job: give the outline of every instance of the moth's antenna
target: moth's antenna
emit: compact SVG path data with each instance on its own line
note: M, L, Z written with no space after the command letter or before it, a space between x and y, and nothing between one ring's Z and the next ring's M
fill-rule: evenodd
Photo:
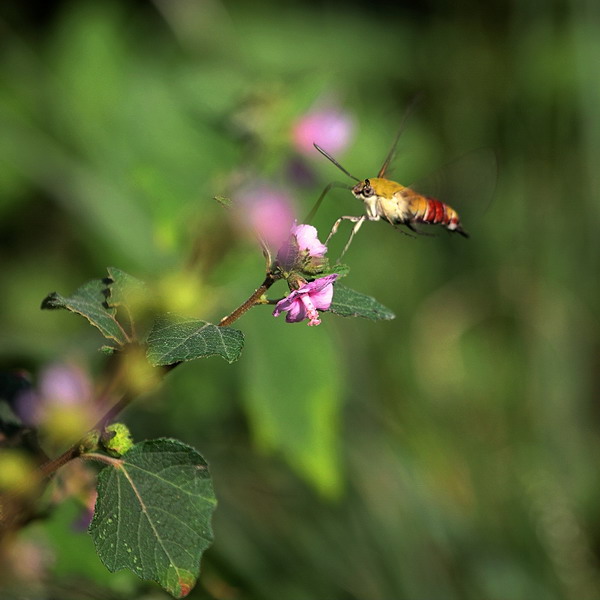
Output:
M408 117L414 108L416 104L422 97L422 92L414 96L404 114L398 131L396 135L392 146L377 176L380 178L384 177L387 170L396 153L397 145L402 134Z
M338 162L332 156L319 146L315 143L313 143L314 147L324 156L331 162L339 169L349 177L357 182L362 181L351 174Z

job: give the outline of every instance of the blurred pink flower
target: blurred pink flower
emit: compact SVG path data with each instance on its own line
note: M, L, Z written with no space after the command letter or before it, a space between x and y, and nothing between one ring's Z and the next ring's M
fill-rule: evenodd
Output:
M294 209L291 197L285 193L266 183L260 183L238 191L234 197L237 223L239 228L257 234L270 246L278 248L288 238L290 229L294 221Z
M15 412L26 425L40 425L51 410L62 406L72 406L79 405L83 407L91 404L92 394L92 386L88 376L82 368L72 364L56 364L48 367L41 373L37 389L30 388L17 396L15 403Z
M277 317L283 312L287 312L286 318L286 322L300 322L307 318L309 319L308 326L319 325L321 322L317 310L326 310L330 307L333 296L333 283L338 276L337 274L332 274L305 284L298 289L293 291L285 298L278 302L272 316Z
M55 401L61 404L68 405L78 404L92 396L92 388L88 375L79 366L71 364L53 364L43 371L40 380L39 391L46 401Z
M317 144L332 154L337 154L344 150L350 142L354 133L355 123L350 114L335 108L324 108L313 110L302 117L294 124L292 133L294 145L301 153L313 156L315 151L313 143Z

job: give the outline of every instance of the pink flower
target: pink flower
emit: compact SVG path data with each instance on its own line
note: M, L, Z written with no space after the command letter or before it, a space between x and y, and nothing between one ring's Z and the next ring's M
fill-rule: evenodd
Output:
M277 262L286 270L291 270L299 264L311 258L322 258L327 251L327 246L319 241L317 229L310 225L302 224L298 225L294 224L286 242L282 244L278 251L277 258Z
M322 108L311 111L297 121L292 132L294 145L301 153L313 156L315 151L312 143L317 143L333 155L339 153L347 147L353 135L354 129L354 119L347 113L335 108Z
M277 317L283 312L287 312L286 318L286 322L300 322L307 318L309 319L308 326L319 325L321 322L317 310L326 310L330 307L333 296L333 283L338 276L337 274L331 274L308 283L306 283L298 289L293 291L285 298L278 302L272 316Z
M312 257L323 257L327 251L327 246L319 241L317 229L313 226L305 224L298 225L294 224L290 233L295 236L298 244L298 248L300 252L307 252Z
M266 183L260 183L241 190L235 194L237 224L240 229L247 231L249 230L259 235L269 246L278 247L288 238L290 228L294 221L294 212L292 200L287 194Z

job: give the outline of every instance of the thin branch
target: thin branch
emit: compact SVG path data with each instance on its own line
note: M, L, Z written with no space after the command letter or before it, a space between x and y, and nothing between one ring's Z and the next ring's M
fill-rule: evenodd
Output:
M238 319L254 305L264 303L260 300L263 295L273 284L277 279L271 272L267 272L266 278L259 288L257 288L253 294L243 303L231 313L219 322L218 326L229 326Z

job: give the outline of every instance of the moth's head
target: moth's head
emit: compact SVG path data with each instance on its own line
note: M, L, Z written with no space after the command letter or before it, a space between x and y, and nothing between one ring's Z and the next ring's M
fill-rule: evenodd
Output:
M362 200L369 198L375 194L375 190L371 183L370 179L366 179L359 182L352 188L352 192L354 196Z

